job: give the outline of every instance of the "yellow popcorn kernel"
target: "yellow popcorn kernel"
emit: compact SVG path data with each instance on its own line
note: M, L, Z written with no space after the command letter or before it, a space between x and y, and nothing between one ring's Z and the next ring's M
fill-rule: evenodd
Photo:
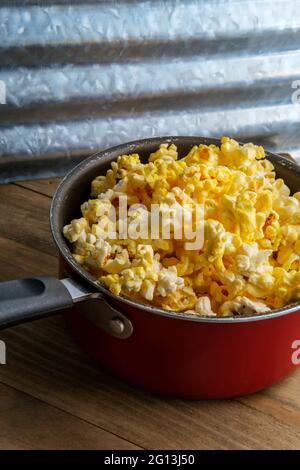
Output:
M105 176L98 176L92 181L91 186L91 197L97 197L98 195L99 194L104 192L109 188L107 180Z
M86 257L84 255L74 254L73 255L74 259L80 264L84 264Z
M71 242L76 242L81 236L84 240L86 238L86 234L89 229L89 225L88 221L84 218L79 218L81 219L74 219L70 224L65 226L63 229L64 236Z
M271 212L272 208L272 202L273 204L272 198L272 194L268 191L262 191L257 194L255 205L256 210L259 211L263 212L268 215Z
M130 262L128 253L126 249L123 249L121 253L119 253L112 259L108 259L106 263L103 265L103 269L107 272L113 274L118 274L123 270L129 267L131 263Z
M194 270L194 265L187 256L184 256L176 266L179 277L180 276L192 274Z
M220 309L220 313L224 316L228 316L234 314L243 314L248 315L260 313L264 313L270 310L268 306L263 302L258 302L244 296L240 296L233 300L225 302Z
M117 274L108 274L110 275L102 276L100 277L100 281L104 283L107 288L115 295L119 295L121 293L121 289L122 287L120 283L120 276Z
M172 293L168 294L164 297L160 297L159 295L154 295L154 302L159 305L163 308L167 310L176 311L174 312L184 311L189 309L193 309L197 300L196 296L192 289L187 287L183 287L183 288Z
M178 258L174 257L164 257L162 260L162 265L165 267L174 266L178 264L179 262Z
M232 154L234 154L236 150L239 150L239 144L235 140L228 137L223 136L221 139L221 143L220 150L221 148L221 153L226 156L232 157Z
M110 201L103 200L97 199L90 199L88 202L84 202L81 206L81 211L83 216L89 223L93 224L97 222L98 222L99 217L100 217L109 213L111 206L111 205Z
M114 173L115 174L119 177L123 177L129 172L133 172L140 169L141 164L140 159L138 154L132 154L128 155L120 155L118 158L116 163L112 164L112 168Z
M295 253L299 256L300 256L300 240L298 240L295 244L294 249Z
M295 192L297 193L294 193L293 197L297 199L299 202L300 204L300 192Z
M150 301L153 300L154 293L155 287L155 283L150 281L150 280L147 279L143 281L141 286L140 293L145 299Z
M178 156L177 149L176 145L172 144L166 144L168 143L164 144L161 144L156 152L151 153L149 157L149 162L153 162L158 159L170 159L177 160Z

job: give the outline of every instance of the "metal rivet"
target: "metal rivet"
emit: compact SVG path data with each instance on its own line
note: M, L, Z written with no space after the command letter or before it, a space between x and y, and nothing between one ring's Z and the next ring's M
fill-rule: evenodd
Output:
M118 318L114 318L110 320L109 325L111 330L114 334L119 335L123 333L125 329L125 325L122 319Z

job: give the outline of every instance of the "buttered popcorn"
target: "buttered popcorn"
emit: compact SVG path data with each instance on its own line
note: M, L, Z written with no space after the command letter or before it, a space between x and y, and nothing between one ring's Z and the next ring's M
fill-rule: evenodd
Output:
M74 258L79 263L114 294L127 296L169 310L207 316L224 316L263 313L300 299L300 192L292 195L282 179L276 179L273 164L265 158L264 148L250 143L243 145L223 136L220 147L212 145L195 145L184 158L178 159L176 145L162 144L157 151L150 155L147 163L142 163L138 154L119 156L105 175L96 177L92 182L91 199L81 205L82 216L64 227L64 235L72 245ZM176 221L187 203L194 209L201 204L203 208L203 225L204 243L197 249L187 249L186 239L175 237ZM142 222L150 222L153 204L157 205L161 214L172 221L169 239L161 237L154 240L149 231L139 231ZM122 215L120 207L116 209L123 196L127 197L127 216ZM186 214L185 223L190 226L194 225L193 213ZM133 232L122 237L123 230L129 224ZM116 220L111 216L116 213Z

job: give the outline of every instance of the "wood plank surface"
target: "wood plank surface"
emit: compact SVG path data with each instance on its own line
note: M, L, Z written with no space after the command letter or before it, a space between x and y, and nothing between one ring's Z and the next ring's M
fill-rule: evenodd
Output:
M52 197L59 183L62 179L61 177L56 177L54 178L46 179L30 181L19 182L15 183L15 185L28 189L30 189L38 193Z
M0 331L0 339L7 343L7 364L0 367L0 448L91 448L206 449L294 449L300 448L300 370L277 385L261 393L233 400L205 401L187 401L158 397L130 386L102 370L78 348L65 325L61 315ZM48 213L51 196L59 179L49 185L44 181L13 184L0 187L0 280L39 274L55 274L57 269L56 251L53 245L48 226ZM62 440L57 437L57 429L62 427Z
M47 254L56 255L56 250L52 241L48 218L51 200L47 197L43 197L37 193L12 184L0 185L0 236L21 243L27 247L30 247Z
M137 447L118 437L71 415L69 413L63 412L47 404L13 388L0 384L0 450L7 449L32 449L36 450L53 449L92 449L96 448L101 449L137 449Z

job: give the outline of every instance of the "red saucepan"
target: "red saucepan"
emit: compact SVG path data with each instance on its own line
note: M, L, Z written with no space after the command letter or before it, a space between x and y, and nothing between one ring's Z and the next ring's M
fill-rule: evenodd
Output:
M80 215L79 209L82 202L88 199L92 179L98 175L104 174L111 164L120 154L139 153L144 160L163 142L172 142L177 145L180 157L185 155L194 144L219 144L218 140L199 137L163 137L138 141L118 146L91 157L82 162L63 179L53 199L50 215L51 230L58 249L61 263L60 280L49 277L34 277L30 279L5 282L0 284L0 327L5 328L22 322L29 321L67 309L66 318L69 326L81 347L106 368L132 384L163 394L195 399L229 397L255 392L273 384L291 372L297 366L292 359L296 340L300 340L300 302L270 313L257 316L226 318L203 318L191 315L174 313L135 302L129 298L117 297L109 292L76 263L62 234L63 226ZM268 158L274 163L278 176L283 178L293 192L300 190L300 167L280 156L267 153Z

